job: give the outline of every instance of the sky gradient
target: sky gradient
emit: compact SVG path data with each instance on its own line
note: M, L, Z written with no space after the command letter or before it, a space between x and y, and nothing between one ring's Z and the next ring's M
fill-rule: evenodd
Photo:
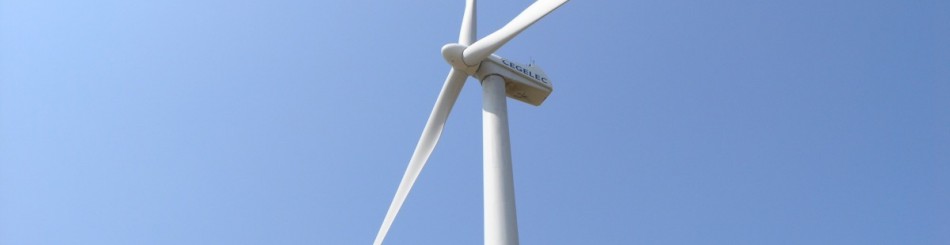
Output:
M950 1L926 1L638 1L572 0L518 36L496 54L523 63L536 62L550 77L555 90L540 108L509 99L510 122L520 236L522 244L949 244L950 240L950 18ZM441 46L456 40L465 1L44 1L0 0L0 244L371 244L383 218L449 67L438 52ZM386 244L482 244L481 90L476 80L469 79L450 117L443 137L390 231ZM478 6L478 35L483 37L515 16L532 2L484 0Z

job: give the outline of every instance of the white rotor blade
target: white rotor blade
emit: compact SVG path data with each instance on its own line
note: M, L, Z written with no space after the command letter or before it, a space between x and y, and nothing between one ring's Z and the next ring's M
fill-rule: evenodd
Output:
M476 37L476 5L475 0L466 0L465 12L463 14L462 26L460 27L459 43L465 45L471 45L475 41Z
M464 64L473 65L477 64L489 56L514 37L525 29L568 1L569 0L538 0L500 29L489 35L477 41L464 50L463 55Z
M459 95L468 74L453 68L450 71L420 138L404 175L375 240L374 245L380 245L381 244L413 185L434 149L440 137L449 114L453 106Z

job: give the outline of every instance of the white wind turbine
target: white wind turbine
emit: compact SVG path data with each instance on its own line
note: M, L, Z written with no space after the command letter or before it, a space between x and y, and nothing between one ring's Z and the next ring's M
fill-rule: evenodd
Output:
M524 66L492 54L498 49L525 29L569 0L538 0L500 29L475 42L476 31L475 0L467 0L459 37L459 43L442 46L442 55L452 67L439 95L396 193L375 240L374 245L380 245L440 137L449 114L468 76L472 76L482 81L483 91L484 230L485 244L516 245L518 240L507 111L506 96L537 106L545 100L552 90L550 81L539 67L531 65Z

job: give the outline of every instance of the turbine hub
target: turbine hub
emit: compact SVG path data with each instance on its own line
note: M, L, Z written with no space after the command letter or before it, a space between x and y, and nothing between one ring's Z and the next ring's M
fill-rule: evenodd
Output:
M479 64L471 65L465 63L463 57L463 53L467 46L461 44L455 43L451 43L443 46L441 50L443 57L452 67L456 69L464 72L469 75L473 75L477 71L479 67L481 62Z

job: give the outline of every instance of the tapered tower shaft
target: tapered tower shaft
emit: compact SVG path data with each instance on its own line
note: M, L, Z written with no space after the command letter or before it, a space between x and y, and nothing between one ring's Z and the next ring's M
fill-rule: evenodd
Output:
M497 75L489 75L482 80L483 91L483 118L484 204L484 215L485 245L515 245L519 244L516 214L514 189L506 96L504 79Z

